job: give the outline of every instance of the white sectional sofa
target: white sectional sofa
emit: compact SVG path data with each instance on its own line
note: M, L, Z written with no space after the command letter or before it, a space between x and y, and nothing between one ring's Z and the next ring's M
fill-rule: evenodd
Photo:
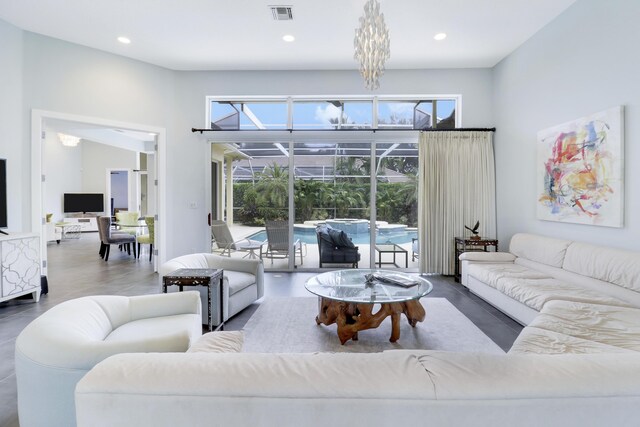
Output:
M15 347L15 366L17 385L19 421L21 427L71 427L75 425L74 391L77 382L97 363L110 356L120 353L151 352L185 352L202 334L199 293L191 291L181 293L130 297L118 296L92 296L66 301L52 308L30 323L18 336Z
M466 252L459 257L462 263L462 283L473 292L524 325L528 325L537 315L547 302L557 300L620 306L640 307L640 253L613 249L605 247L529 234L517 234L512 237L508 253Z
M640 426L640 254L531 235L515 235L508 254L462 254L464 282L473 291L523 323L528 324L507 355L406 350L369 354L224 354L202 353L172 354L123 354L112 357L95 366L78 384L76 391L77 418L79 427L125 425L162 427L178 425L201 426L322 426L333 425L526 426Z

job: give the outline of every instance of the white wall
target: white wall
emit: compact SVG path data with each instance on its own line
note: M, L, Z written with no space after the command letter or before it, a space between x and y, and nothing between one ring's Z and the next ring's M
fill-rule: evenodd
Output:
M0 158L7 158L7 203L8 231L21 231L25 225L29 224L30 187L29 164L29 134L24 134L21 125L23 119L22 100L22 93L23 31L5 22L0 20Z
M47 177L44 185L45 191L43 205L44 213L53 213L52 222L60 221L65 216L63 212L63 193L82 192L82 143L75 147L71 147L63 146L58 137L57 132L49 127L45 127L45 139L43 143L42 158L42 164L43 174Z
M138 153L98 143L83 140L81 143L82 147L82 191L89 193L103 193L105 196L105 210L107 207L107 169L135 169L137 166L137 161ZM128 193L130 197L135 197L132 193L131 188L135 183L132 179ZM135 202L130 206L135 206Z
M93 49L65 42L25 31L23 35L24 44L23 109L18 122L22 122L22 131L25 136L24 145L27 154L21 165L25 170L25 190L22 196L26 201L22 212L23 226L27 229L31 221L29 144L31 109L37 109L161 127L169 126L172 120L173 101L173 71ZM103 168L101 177L98 192L104 192L105 172ZM90 188L97 188L94 180Z
M640 88L638 81L640 69L640 49L636 46L640 38L640 27L637 23L640 12L640 2L624 0L579 0L573 5L494 68L494 105L496 132L496 159L499 239L506 243L513 233L524 231L638 250L640 231L640 194L637 189L640 178L640 169L635 166L640 159ZM626 110L625 149L625 227L620 229L540 221L536 219L536 134L539 130L612 107L623 104Z

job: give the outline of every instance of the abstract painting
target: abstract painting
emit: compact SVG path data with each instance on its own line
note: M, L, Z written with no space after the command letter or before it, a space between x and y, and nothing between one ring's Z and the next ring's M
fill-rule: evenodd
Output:
M623 107L620 106L538 132L538 141L537 178L538 182L537 215L539 219L545 220L614 227L623 227Z

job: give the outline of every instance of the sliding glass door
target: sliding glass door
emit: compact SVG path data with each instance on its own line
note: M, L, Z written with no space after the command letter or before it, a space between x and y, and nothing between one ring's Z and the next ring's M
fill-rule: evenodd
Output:
M418 224L418 148L416 143L398 142L382 142L376 144L376 158L375 169L376 185L375 198L376 213L375 258L376 266L384 268L418 268L419 243L417 230Z
M236 246L243 249L233 253L232 256L255 257L263 257L266 270L289 270L289 206L290 202L289 173L289 142L282 142L241 142L235 144L238 152L244 154L242 158L237 154L225 156L225 162L230 165L231 176L225 176L225 180L232 180L232 197L227 197L226 212L225 218L235 241L240 241ZM264 245L251 244L247 247L248 241L269 243Z
M368 267L370 263L370 239L369 235L370 213L370 198L371 142L340 142L324 139L294 143L294 190L293 195L295 215L293 227L296 238L305 243L306 255L304 268L311 269L349 267L356 264L361 267ZM324 226L328 226L338 231L343 231L357 249L352 248L348 242L345 250L337 241L330 249L328 243L326 252L322 250L321 234L318 229Z
M233 252L232 257L262 256L266 270L286 271L349 268L357 264L359 268L417 269L417 182L418 164L416 134L407 133L393 141L386 139L377 141L375 135L352 135L347 138L343 132L313 133L297 135L282 135L269 141L239 141L213 144L224 156L224 177L227 195L222 195L218 203L224 206L223 212L235 240L247 239L265 244L258 249ZM358 258L342 256L338 242L334 246L335 254L323 253L318 243L318 228L325 226L343 233L357 248Z

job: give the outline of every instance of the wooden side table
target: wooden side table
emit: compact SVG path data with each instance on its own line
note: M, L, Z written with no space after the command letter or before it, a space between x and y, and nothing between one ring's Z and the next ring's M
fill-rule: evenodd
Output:
M456 282L460 282L461 277L459 256L464 252L481 251L488 252L488 247L493 247L496 252L498 251L498 239L492 239L482 238L478 239L455 237L455 265L454 278Z
M212 296L216 291L218 296L217 300L219 317L220 322L214 330L221 330L224 328L223 305L223 270L219 269L183 268L174 271L164 276L162 293L167 293L167 286L179 286L179 291L182 292L184 286L203 286L207 287L207 291L208 323L209 331L213 331L212 306Z

